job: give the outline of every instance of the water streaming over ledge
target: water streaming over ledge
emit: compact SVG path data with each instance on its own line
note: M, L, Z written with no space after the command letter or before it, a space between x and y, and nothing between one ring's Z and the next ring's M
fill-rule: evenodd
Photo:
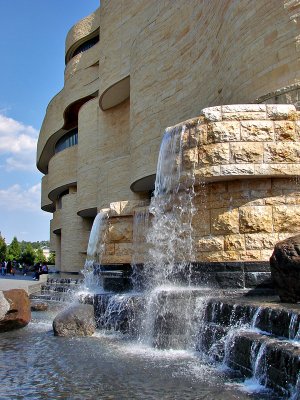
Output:
M193 204L194 192L194 172L193 167L183 174L183 138L185 131L185 126L179 126L172 128L168 128L165 132L162 140L158 160L154 194L150 204L149 211L152 215L152 221L147 236L147 242L149 246L148 260L145 260L143 273L146 287L151 288L156 288L163 285L176 285L176 276L180 270L187 271L193 258L192 221L194 210Z
M84 284L82 290L83 292L94 293L99 292L99 288L101 287L101 282L99 278L99 275L95 273L95 268L102 256L104 252L105 248L105 235L108 213L100 211L96 216L94 220L90 234L89 240L87 248L87 256L85 264L82 272L84 276Z

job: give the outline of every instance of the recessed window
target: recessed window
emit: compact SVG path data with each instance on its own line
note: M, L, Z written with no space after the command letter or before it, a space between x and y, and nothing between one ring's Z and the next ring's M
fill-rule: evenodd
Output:
M96 36L92 38L83 43L73 52L72 57L76 56L76 55L81 53L89 49L95 45L99 40L99 36Z
M55 153L57 153L66 149L73 146L78 144L78 128L76 128L70 131L61 138L58 141L55 146Z

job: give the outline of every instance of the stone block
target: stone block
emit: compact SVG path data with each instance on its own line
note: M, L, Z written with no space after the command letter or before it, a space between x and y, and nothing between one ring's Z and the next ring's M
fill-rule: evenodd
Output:
M254 233L250 234L245 234L245 245L247 250L256 250L269 249L273 249L275 245L278 241L278 233Z
M295 128L295 123L292 121L275 121L274 124L275 136L275 140L278 141L291 141L296 142L294 141L299 141L299 133L297 136Z
M300 205L279 205L277 206L273 206L273 214L274 232L285 232L296 233L300 232Z
M198 124L197 131L198 145L202 145L207 144L207 124L202 122ZM192 138L191 140L193 140Z
M261 260L261 251L259 250L245 250L247 251L243 251L239 252L239 259L242 261L252 261Z
M299 183L296 179L286 178L281 178L279 179L273 179L272 182L272 190L277 189L277 190L290 189L294 189L300 192L300 188Z
M243 206L245 207L240 207L239 212L239 222L240 226L239 228L241 233L262 232L269 232L269 233L273 232L272 207L270 206Z
M211 231L210 226L210 211L208 210L203 210L205 211L196 212L192 220L193 235L196 236L209 235Z
M225 251L229 251L244 250L245 248L245 239L243 235L235 234L233 235L226 235L224 238L224 249Z
M187 149L183 151L182 160L183 168L188 170L193 169L198 165L198 149L196 146L195 148Z
M266 112L266 105L264 104L234 104L232 105L222 105L221 107L222 113L237 113L244 112L242 113L249 112L249 113L256 112Z
M263 158L264 150L263 143L247 143L241 142L239 143L234 143L230 144L231 162L239 163L258 163L263 162Z
M267 141L274 141L274 129L272 121L242 121L241 124L241 141L251 142L251 141L255 142L260 141L264 142Z
M291 177L295 176L299 174L299 164L297 163L292 163L286 164L288 163L274 163L266 164L268 163L260 164L255 164L254 167L254 171L256 175L267 176L291 176Z
M209 166L201 167L194 171L195 183L196 184L198 185L202 183L204 179L214 177L219 177L221 173L220 171L221 171L220 165L215 165L213 166Z
M235 261L239 260L239 253L235 251L215 251L213 252L208 252L198 253L196 254L197 258L197 260L205 262L220 262L221 259L223 262L228 261Z
M110 220L109 223L107 239L108 242L121 242L131 241L132 239L132 225L129 221L117 219L118 220Z
M115 244L113 243L106 243L105 246L105 253L103 254L108 255L113 255L115 251Z
M267 117L273 120L282 120L294 118L296 114L296 110L294 105L286 104L277 104L279 105L274 104L270 105L268 104L266 105Z
M218 143L214 144L211 144L199 147L199 166L212 165L228 164L229 160L229 144L227 143Z
M220 251L224 250L224 238L221 236L213 236L209 236L203 237L198 240L197 245L197 252L216 251Z
M228 210L228 208L221 208L219 209L215 209L211 210L211 225L212 233L218 235L225 235L233 233L239 233L239 214L238 209Z
M221 165L220 168L220 175L223 176L235 176L237 177L247 175L253 175L255 171L255 165L251 164L232 164L228 165Z
M115 256L131 256L132 254L132 243L116 243L115 246Z
M222 117L221 106L215 106L217 107L213 107L205 108L203 109L201 115L203 115L205 120L208 122L212 122L221 121L222 119Z
M299 162L300 156L300 143L288 142L278 142L276 143L266 143L264 146L264 163L279 163L281 162L286 163L295 163Z
M231 113L223 113L222 116L223 121L230 120L240 121L251 120L265 120L266 118L266 113L264 112L233 112Z
M229 122L225 122L221 121L223 122L217 122L208 124L207 127L207 142L210 143L220 143L232 141L239 141L240 139L240 122L235 121Z

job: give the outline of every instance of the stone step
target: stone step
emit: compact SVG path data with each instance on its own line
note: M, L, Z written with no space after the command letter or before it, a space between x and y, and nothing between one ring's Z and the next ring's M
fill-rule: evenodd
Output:
M218 324L227 327L247 324L252 327L260 330L272 335L288 339L300 338L300 309L299 305L286 305L256 302L258 303L241 300L238 302L228 300L210 299L207 304L204 317L204 322Z
M253 377L261 384L272 389L277 393L281 395L290 397L293 393L297 385L300 368L300 347L290 342L271 337L266 336L259 333L251 332L240 332L233 337L230 345L224 355L227 366L242 373L245 377Z
M30 295L30 299L34 300L47 301L67 302L68 302L72 301L73 297L69 294L65 293L60 293L58 294L32 294Z

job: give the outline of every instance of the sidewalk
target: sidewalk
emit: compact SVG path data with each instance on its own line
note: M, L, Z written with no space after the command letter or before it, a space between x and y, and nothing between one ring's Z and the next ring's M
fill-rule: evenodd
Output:
M37 281L33 280L33 274L28 275L24 276L20 274L16 274L15 276L10 275L6 275L4 276L0 275L0 291L14 289L24 289L29 295L38 292L40 292L42 283L46 282L45 281L44 279L39 281Z

